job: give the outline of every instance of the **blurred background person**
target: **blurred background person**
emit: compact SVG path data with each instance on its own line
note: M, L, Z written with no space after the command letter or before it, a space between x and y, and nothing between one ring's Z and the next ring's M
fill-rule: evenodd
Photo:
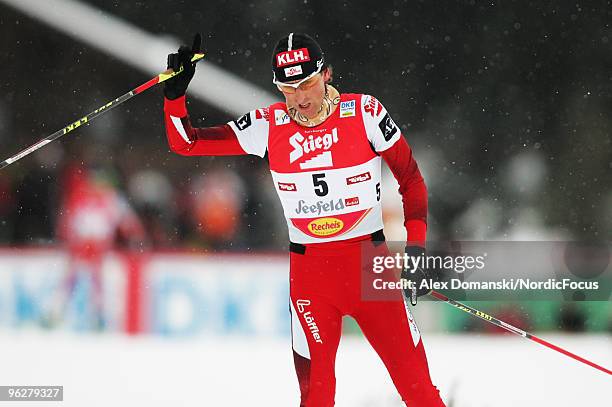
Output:
M119 245L129 248L141 248L146 240L142 223L124 196L116 187L112 170L96 165L85 166L73 163L67 167L64 174L61 203L57 226L57 237L67 250L68 262L65 279L54 303L48 323L52 325L61 321L76 284L80 278L87 276L91 283L91 299L92 323L94 328L101 329L105 327L102 279L102 266L107 255Z

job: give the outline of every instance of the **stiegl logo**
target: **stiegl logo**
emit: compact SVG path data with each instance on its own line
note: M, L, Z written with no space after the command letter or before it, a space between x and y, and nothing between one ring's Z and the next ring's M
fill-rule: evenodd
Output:
M289 142L293 149L290 153L290 163L294 162L306 153L310 153L320 149L329 150L334 144L338 142L338 135L337 130L335 127L330 133L319 136L310 135L306 139L302 134L298 132L293 135L289 138Z
M305 312L305 307L311 304L310 300L298 299L296 302L296 304L298 311L303 317L316 343L323 343L320 335L318 326L316 324L315 320L310 311Z

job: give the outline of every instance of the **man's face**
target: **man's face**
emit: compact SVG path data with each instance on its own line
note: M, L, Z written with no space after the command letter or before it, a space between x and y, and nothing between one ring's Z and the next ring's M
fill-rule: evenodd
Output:
M310 119L316 117L322 105L325 94L325 84L330 78L331 74L327 68L320 73L303 83L296 89L289 89L290 93L281 89L281 90L286 100L286 104L295 108L301 114Z

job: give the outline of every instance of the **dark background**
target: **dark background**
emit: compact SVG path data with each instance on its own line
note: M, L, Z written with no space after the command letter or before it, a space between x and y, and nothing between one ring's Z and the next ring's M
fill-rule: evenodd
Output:
M384 103L414 149L430 190L430 239L551 239L612 239L612 105L611 8L609 2L492 2L458 1L439 2L395 1L364 4L310 0L295 2L273 1L252 2L228 1L122 2L89 0L94 5L153 33L171 35L189 42L194 32L202 32L208 61L272 92L270 54L277 40L289 32L305 32L317 38L334 68L334 85L342 92L371 93ZM154 245L208 247L220 250L276 249L286 245L286 232L277 203L273 208L265 191L271 190L264 159L245 157L223 158L185 158L169 153L163 127L161 87L137 97L96 121L0 172L0 244L53 244L62 168L69 162L102 161L114 170L118 184L142 216L162 226ZM6 158L146 80L149 76L0 4L0 159ZM216 242L204 236L184 208L152 208L134 201L127 186L131 177L147 168L167 178L179 203L193 178L219 168L233 170L243 181L244 208L239 230L232 241ZM213 126L235 117L191 98L189 108L195 124Z

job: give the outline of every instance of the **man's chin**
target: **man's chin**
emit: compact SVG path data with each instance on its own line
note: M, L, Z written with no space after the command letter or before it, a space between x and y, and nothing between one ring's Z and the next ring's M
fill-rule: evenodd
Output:
M297 109L300 114L305 117L309 119L312 119L315 115L312 109Z

